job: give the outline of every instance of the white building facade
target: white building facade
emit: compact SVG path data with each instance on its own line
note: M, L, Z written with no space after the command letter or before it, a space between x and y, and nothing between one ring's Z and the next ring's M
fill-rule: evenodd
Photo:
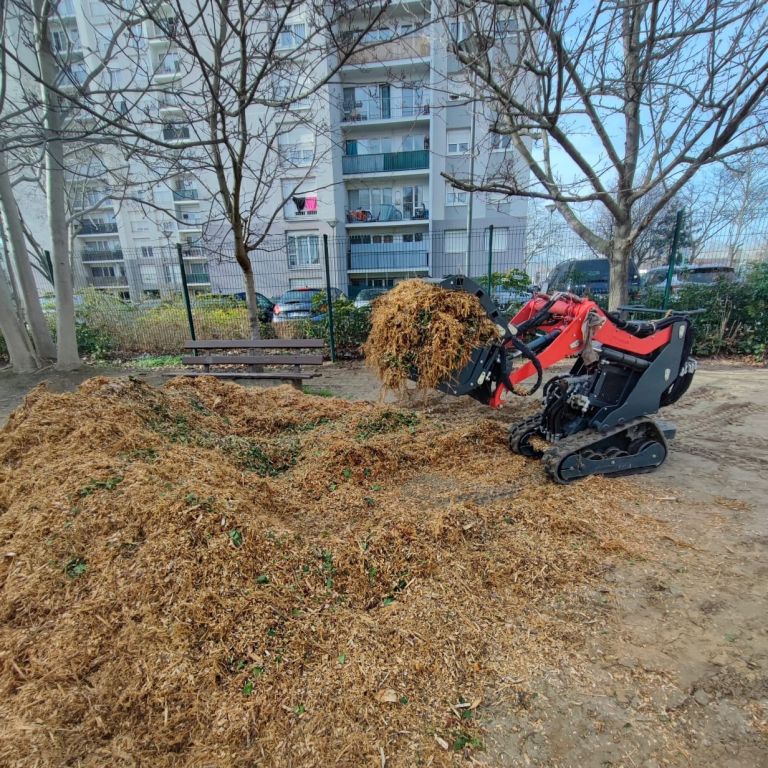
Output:
M500 270L523 265L526 201L474 192L469 250L467 236L469 193L452 188L442 173L468 177L471 154L475 157L473 179L492 178L497 167L521 166L505 139L488 131L494 115L468 98L472 91L450 51L438 3L402 0L388 8L379 25L365 37L376 46L357 52L322 91L291 107L295 125L289 119L278 143L282 166L271 193L271 203L278 212L270 224L268 244L252 254L258 291L273 297L290 288L325 286L324 235L328 237L331 284L352 296L363 286L389 286L409 276L437 277L466 271L468 249L471 274L483 274L490 253ZM71 184L70 209L77 286L109 291L131 302L160 298L180 288L179 246L189 288L197 293L236 294L242 291L242 278L229 250L225 226L210 227L217 185L210 172L167 174L156 183L148 171L135 172L132 178L145 179L115 199L111 165L124 160L103 154L104 174L85 173ZM157 86L142 103L168 142L183 142L195 135L181 97L185 75L183 57L166 31L175 23L170 14L163 28L147 21L134 33L142 38L138 47ZM62 0L52 31L53 46L67 62L68 78L82 79L114 21L98 0ZM297 11L277 47L300 49L304 31L313 21ZM113 68L109 74L116 92L130 81L130 61ZM44 245L48 236L38 220L29 224ZM347 19L348 31L357 29L354 14ZM475 114L475 142L470 142L473 110ZM515 45L511 36L502 44Z

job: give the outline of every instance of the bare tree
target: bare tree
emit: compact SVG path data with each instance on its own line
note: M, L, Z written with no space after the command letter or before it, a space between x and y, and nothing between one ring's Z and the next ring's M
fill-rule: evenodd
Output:
M588 6L573 0L553 0L544 4L529 0L458 0L458 12L470 33L468 41L453 37L454 53L476 79L478 94L497 114L493 131L510 138L512 147L523 160L527 172L520 174L512 163L505 179L469 184L467 179L450 178L456 186L551 200L576 233L611 262L610 304L614 307L626 301L628 264L634 242L701 169L718 162L729 162L767 144L768 135L764 129L768 83L768 52L763 41L768 31L768 11L759 0L691 2L681 0L602 3ZM589 224L579 204L596 203L605 208L612 223L610 238L600 234ZM641 212L638 203L653 195L656 200ZM539 140L538 149L531 148L530 136Z
M178 195L172 181L190 177L213 194L206 234L228 240L244 276L251 331L257 337L259 329L252 254L262 246L269 229L288 201L305 185L319 163L329 158L335 137L331 135L329 89L342 65L363 46L362 41L386 8L356 0L332 3L266 0L172 0L162 3L143 0L126 8L124 2L106 0L113 17L110 35L104 40L104 24L93 30L100 36L97 63L69 85L52 89L62 104L99 125L99 141L121 152L129 169L144 168L143 179ZM8 48L5 52L26 75L43 82L42 69L36 71ZM311 138L295 163L291 143L304 126ZM116 69L130 74L117 90L111 80ZM161 209L164 203L144 197L140 204ZM354 13L357 24L353 31L347 22ZM290 179L289 189L281 189L281 178ZM147 47L148 36L163 44Z

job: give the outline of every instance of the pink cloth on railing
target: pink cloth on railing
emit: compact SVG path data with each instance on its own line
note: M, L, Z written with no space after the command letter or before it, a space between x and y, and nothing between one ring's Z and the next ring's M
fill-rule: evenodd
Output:
M310 212L317 212L317 205L318 201L316 197L307 197L305 201L305 211L309 213Z

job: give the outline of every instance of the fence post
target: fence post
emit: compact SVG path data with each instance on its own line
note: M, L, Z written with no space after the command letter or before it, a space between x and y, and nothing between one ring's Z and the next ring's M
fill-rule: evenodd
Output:
M680 234L682 227L684 213L683 209L678 209L676 216L673 239L669 259L668 270L664 293L662 309L666 310L668 305L671 291L671 285L674 273L674 268L677 260L677 256Z
M196 340L196 336L187 280L183 258L182 245L178 242L176 246L180 270L182 289L191 338L192 340Z
M490 297L492 294L492 282L493 260L493 236L494 226L491 224L488 229L489 234L488 253L487 289Z
M51 277L51 283L53 284L54 277L54 273L50 253L47 249L43 251L45 261L48 271L48 273Z
M326 284L326 298L328 311L329 339L330 357L332 362L336 362L335 332L334 328L333 307L333 300L331 288L328 235L323 234L324 257Z

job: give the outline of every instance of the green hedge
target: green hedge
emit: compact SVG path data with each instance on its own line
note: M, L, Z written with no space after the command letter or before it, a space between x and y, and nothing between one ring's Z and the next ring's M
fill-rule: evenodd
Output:
M670 298L669 308L676 310L704 310L699 314L691 315L696 332L694 353L700 357L719 356L748 356L762 362L768 361L768 263L760 263L752 266L741 281L733 282L722 280L714 285L686 285ZM663 290L643 291L637 303L650 307L662 307Z
M768 361L768 262L753 265L740 282L721 281L714 285L687 285L671 298L670 308L681 310L702 309L703 313L692 316L696 332L695 354L701 357L717 356L748 356L762 362ZM129 304L105 293L87 292L77 310L77 337L81 354L102 358L176 354L189 337L185 308L181 299L146 306ZM199 298L195 300L194 315L198 337L203 338L247 338L249 334L246 309L243 301ZM370 308L356 308L347 298L334 301L334 318L337 351L340 357L357 357L370 329ZM282 338L330 338L325 306L319 305L316 310L321 319L262 325L263 338L278 335ZM661 307L663 291L655 290L642 292L636 303L651 307ZM0 335L0 359L7 358L4 341ZM55 325L53 313L48 313L51 326Z

